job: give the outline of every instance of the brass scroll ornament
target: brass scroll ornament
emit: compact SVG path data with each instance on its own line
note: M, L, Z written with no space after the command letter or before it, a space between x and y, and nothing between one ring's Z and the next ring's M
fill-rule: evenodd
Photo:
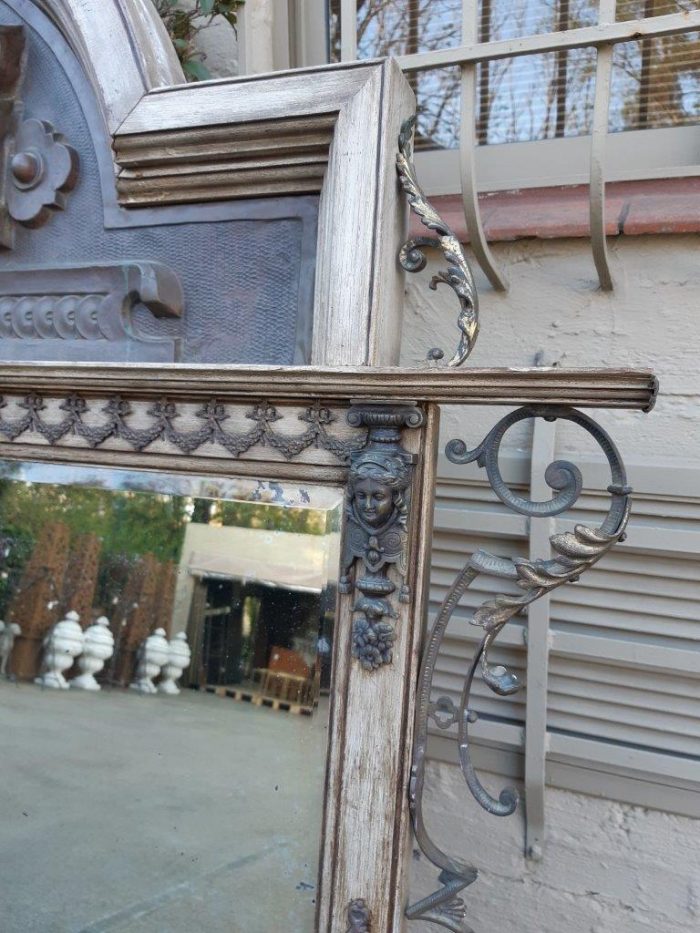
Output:
M403 269L409 272L423 271L427 263L427 258L421 247L440 247L448 264L447 270L435 273L428 286L434 291L440 283L448 284L459 298L460 308L457 324L461 333L457 349L447 365L454 367L462 365L473 350L479 331L479 302L472 271L457 237L429 202L418 182L413 161L413 137L416 117L412 117L403 124L399 138L399 151L397 155L397 168L401 182L411 207L426 227L436 232L436 237L410 238L400 249L399 262ZM445 353L437 347L428 352L428 358L434 360L442 359Z

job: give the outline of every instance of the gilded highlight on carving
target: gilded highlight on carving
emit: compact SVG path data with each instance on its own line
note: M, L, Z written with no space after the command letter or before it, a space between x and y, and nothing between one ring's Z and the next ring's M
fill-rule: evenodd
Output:
M422 248L427 246L440 248L448 265L447 270L438 272L430 281L429 286L434 291L440 283L448 284L458 297L460 305L458 324L460 335L459 343L448 366L461 366L473 350L479 331L479 307L478 296L472 272L458 239L427 199L418 181L413 160L413 136L416 118L412 117L403 124L399 139L399 151L397 155L397 167L402 186L407 194L410 206L426 227L436 232L437 237L424 237L409 239L402 247L399 254L399 263L407 272L421 272L427 264L427 258ZM437 347L428 352L428 359L441 360L445 353Z

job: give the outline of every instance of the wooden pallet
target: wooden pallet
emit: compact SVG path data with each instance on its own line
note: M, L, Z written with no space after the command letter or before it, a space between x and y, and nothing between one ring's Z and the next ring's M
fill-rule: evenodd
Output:
M242 702L246 702L259 707L265 707L275 710L288 712L298 715L311 716L314 708L273 697L269 697L248 689L206 685L205 691L221 697L227 697Z

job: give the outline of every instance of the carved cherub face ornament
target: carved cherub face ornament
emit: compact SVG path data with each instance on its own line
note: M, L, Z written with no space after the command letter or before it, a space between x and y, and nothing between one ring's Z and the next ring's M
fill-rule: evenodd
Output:
M373 528L379 527L387 522L393 511L394 505L392 491L387 485L378 480L368 477L361 480L355 484L354 501L356 511L365 524Z
M408 487L410 479L407 467L402 458L371 450L360 456L354 465L350 481L351 503L354 515L362 525L375 531L380 530L396 520L402 521L406 514L405 491Z

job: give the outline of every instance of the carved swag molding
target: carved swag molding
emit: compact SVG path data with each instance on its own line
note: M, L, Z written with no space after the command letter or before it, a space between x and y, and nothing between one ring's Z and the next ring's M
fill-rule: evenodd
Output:
M196 417L202 421L202 426L191 431L178 431L174 424L180 413L177 404L165 398L154 401L144 411L153 421L145 427L133 427L130 422L137 404L119 395L111 397L99 410L104 417L101 423L96 423L93 416L98 408L76 393L63 399L57 407L67 415L58 421L49 421L44 414L47 407L45 399L37 393L31 393L16 404L27 413L16 419L3 418L1 411L8 401L0 395L0 435L12 442L28 434L38 434L51 445L56 445L71 434L84 439L91 448L98 448L110 439L124 439L135 451L142 452L159 439L165 441L185 454L192 454L206 444L220 444L232 457L239 457L256 446L267 446L276 450L287 460L292 460L311 447L323 448L343 463L349 463L354 452L365 445L368 434L344 440L334 436L327 430L337 417L317 400L298 415L298 419L308 424L308 428L297 435L277 432L272 425L284 418L271 403L264 400L255 403L245 415L254 423L248 432L232 432L225 429L225 423L230 417L226 405L215 398L207 399L196 412Z

